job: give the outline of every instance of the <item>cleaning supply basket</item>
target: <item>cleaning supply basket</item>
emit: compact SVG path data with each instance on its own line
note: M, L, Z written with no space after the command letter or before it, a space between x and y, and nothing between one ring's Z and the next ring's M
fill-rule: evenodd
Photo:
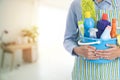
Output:
M97 50L104 50L110 48L105 45L107 44L117 44L117 39L115 38L110 39L106 40L99 39L91 38L84 37L80 38L80 40L78 41L78 45L90 45L96 47ZM94 60L84 59L90 62L99 63L106 63L111 62L114 60L109 60L101 58L101 59Z

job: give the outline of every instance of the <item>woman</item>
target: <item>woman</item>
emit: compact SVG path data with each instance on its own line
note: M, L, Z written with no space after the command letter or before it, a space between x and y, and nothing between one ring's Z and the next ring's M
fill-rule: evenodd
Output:
M64 45L65 49L71 53L73 55L75 55L75 63L72 75L72 79L75 80L120 80L120 59L119 61L120 53L120 48L115 45L107 44L107 46L111 48L104 50L96 50L96 48L92 46L78 46L77 41L78 43L78 38L79 34L77 22L81 20L82 20L82 9L80 5L82 4L82 1L80 0L74 0L71 5L70 9L69 10L67 21L66 29L64 39ZM115 9L117 13L119 17L116 17L119 23L118 24L120 23L120 16L119 12L120 6L120 1L116 0L93 0L95 5L96 13L99 11L101 12L104 11L109 13L110 11L114 13L115 11L114 11ZM84 57L88 59L96 60L97 59L102 58L110 60L114 59L114 61L109 63L103 64L90 63L82 58ZM112 16L111 18L115 17L116 16ZM92 0L88 0L90 1Z

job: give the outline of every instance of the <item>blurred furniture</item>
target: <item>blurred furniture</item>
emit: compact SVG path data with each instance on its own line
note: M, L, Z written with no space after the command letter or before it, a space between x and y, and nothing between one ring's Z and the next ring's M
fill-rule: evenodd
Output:
M31 48L26 48L22 50L23 54L23 58L24 62L28 62L29 63L33 62L32 57L32 48L30 47Z
M37 44L33 43L19 44L12 43L10 44L11 43L2 45L2 47L1 47L3 50L2 58L1 67L3 67L5 55L5 53L10 54L11 54L12 58L11 56L11 69L12 69L14 64L15 58L15 51L19 49L23 51L22 52L23 56L22 54L23 60L25 62L32 62L32 47L36 45Z

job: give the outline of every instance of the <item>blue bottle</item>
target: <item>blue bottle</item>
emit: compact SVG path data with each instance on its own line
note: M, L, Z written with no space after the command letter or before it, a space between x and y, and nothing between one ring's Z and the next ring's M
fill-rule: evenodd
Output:
M84 36L86 37L90 37L90 31L89 33L90 28L94 28L95 23L93 19L92 17L91 19L91 15L89 11L85 12L84 27Z

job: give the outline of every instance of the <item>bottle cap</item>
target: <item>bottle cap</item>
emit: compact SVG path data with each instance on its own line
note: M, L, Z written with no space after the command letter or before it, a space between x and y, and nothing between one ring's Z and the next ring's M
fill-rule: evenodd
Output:
M116 19L114 17L112 20L113 23L116 23Z
M88 12L85 12L85 18L90 18L91 16L90 11L86 11Z
M102 18L102 20L108 20L108 15L105 13L103 13Z

